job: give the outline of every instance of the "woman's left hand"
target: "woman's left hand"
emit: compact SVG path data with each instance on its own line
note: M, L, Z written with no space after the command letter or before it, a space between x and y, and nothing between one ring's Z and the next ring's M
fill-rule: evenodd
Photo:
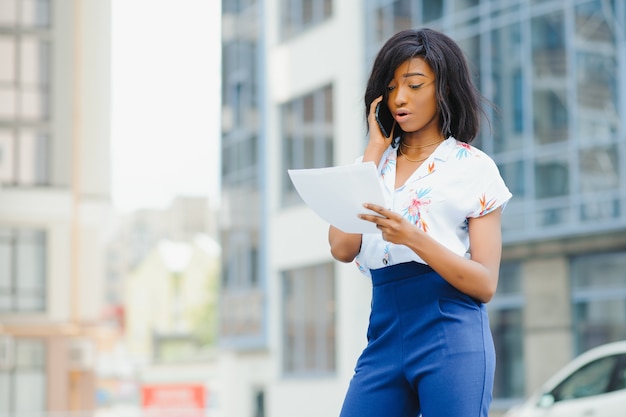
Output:
M404 244L414 238L415 233L419 233L419 229L413 225L407 220L399 214L381 206L373 204L364 204L364 207L375 212L377 214L359 214L359 218L376 224L376 226L381 232L384 240L396 244Z

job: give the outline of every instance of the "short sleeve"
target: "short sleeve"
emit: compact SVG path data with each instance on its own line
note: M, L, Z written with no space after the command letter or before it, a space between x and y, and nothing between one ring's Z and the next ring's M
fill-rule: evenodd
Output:
M473 201L471 203L471 211L467 217L481 217L491 212L500 207L504 208L507 202L511 199L512 195L501 176L499 171L493 160L485 154L482 154L479 160L481 164L477 164L477 172L471 174L476 180L473 185L470 197Z

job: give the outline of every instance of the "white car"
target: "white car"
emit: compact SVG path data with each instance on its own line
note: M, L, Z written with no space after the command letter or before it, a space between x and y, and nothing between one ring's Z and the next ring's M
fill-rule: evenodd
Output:
M626 340L603 345L589 350L576 358L558 372L551 378L533 395L524 404L511 408L504 417L626 417Z

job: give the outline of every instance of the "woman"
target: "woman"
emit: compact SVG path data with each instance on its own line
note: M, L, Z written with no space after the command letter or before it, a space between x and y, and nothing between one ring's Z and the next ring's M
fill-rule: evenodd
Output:
M355 260L359 268L373 280L373 294L367 346L360 356L342 408L341 417L464 417L487 416L491 400L495 355L485 305L496 291L501 253L501 211L511 195L492 160L486 154L468 144L480 133L481 96L473 85L467 63L458 45L444 34L429 29L400 31L386 42L376 57L365 93L365 106L370 138L361 161L376 163L386 200L386 207L368 204L360 218L375 223L381 234L347 234L331 226L329 232L330 253L339 261L348 262ZM386 138L377 125L375 108L381 101L388 106L395 120L393 134Z

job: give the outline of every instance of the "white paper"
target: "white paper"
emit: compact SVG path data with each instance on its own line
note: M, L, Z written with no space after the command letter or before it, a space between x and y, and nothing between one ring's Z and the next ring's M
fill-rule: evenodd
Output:
M358 214L371 212L363 207L364 202L385 206L384 198L378 178L376 167L373 162L367 162L343 166L313 169L288 170L289 175L297 191L305 202L317 215L330 224L347 233L380 233L375 224L358 218Z

